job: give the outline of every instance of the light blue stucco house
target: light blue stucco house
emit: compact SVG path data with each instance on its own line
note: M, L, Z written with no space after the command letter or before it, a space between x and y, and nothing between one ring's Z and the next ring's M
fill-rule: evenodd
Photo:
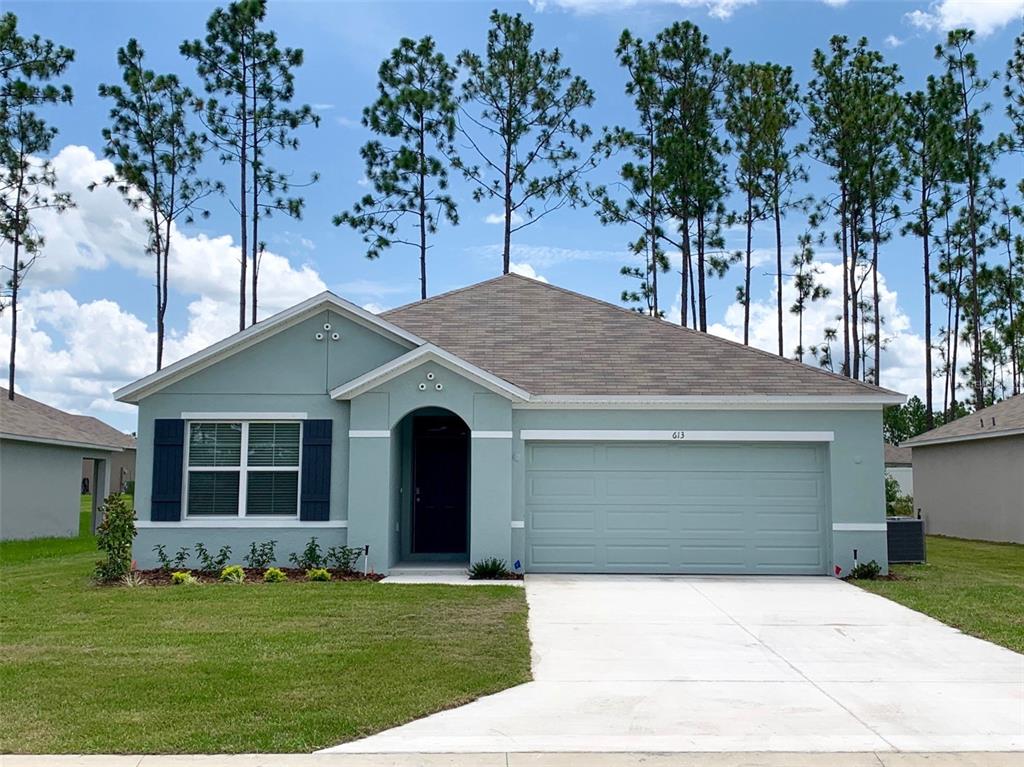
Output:
M136 501L140 525L134 553L141 568L154 565L153 545L230 545L239 557L253 541L275 540L282 560L315 535L322 545L369 546L369 566L379 573L408 562L469 562L496 556L529 572L831 574L836 564L847 573L855 556L887 565L881 410L903 396L519 276L509 275L376 315L325 292L118 391L116 397L139 407Z

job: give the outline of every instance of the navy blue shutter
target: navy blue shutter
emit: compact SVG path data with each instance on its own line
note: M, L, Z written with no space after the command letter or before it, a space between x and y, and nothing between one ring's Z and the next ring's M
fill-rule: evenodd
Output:
M300 519L306 521L325 521L329 519L332 439L332 420L307 420L303 422L302 459L302 475L300 505Z
M181 517L185 421L178 419L155 419L154 423L153 462L151 502L151 521L179 521Z

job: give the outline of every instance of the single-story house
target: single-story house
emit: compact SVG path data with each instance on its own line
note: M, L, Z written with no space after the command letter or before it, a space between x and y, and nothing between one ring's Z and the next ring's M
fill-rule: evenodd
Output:
M982 540L1024 543L1024 395L1018 395L924 433L903 444L913 449L913 467L916 509L921 510L927 533Z
M0 388L0 539L23 539L41 537L72 537L78 535L82 469L84 459L92 464L91 487L97 490L92 497L93 525L97 524L96 509L111 486L111 465L125 450L134 449L134 439L93 417L72 414L49 406L20 394L10 401L6 389Z
M407 562L470 562L495 556L530 572L823 574L850 569L854 554L887 566L883 466L882 409L905 399L901 395L520 276L507 275L376 315L326 291L117 391L116 398L139 406L136 505L140 519L134 555L142 567L154 565L153 546L230 545L237 554L256 541L276 540L281 559L316 535L320 545L369 546L368 566L380 573Z
M884 447L884 457L885 473L895 479L900 488L901 495L913 497L912 450L904 445L898 446L886 443Z

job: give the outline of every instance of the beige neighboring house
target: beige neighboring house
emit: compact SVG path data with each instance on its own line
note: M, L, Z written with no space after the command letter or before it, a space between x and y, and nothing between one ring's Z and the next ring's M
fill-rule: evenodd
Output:
M1024 543L1024 395L1018 395L925 433L902 444L913 449L913 479L915 507L923 513L927 533L983 540Z
M133 477L135 439L92 417L68 413L19 394L12 401L8 399L6 389L0 387L0 539L22 539L42 537L72 537L78 534L83 460L88 460L92 467L89 487L97 491L93 493L93 527L96 522L96 505L108 493L107 488L118 489L118 476L110 476L116 461L124 462L129 452L133 461L130 470Z
M913 497L913 477L911 449L904 446L897 446L887 443L884 447L884 457L885 473L891 476L897 481L902 495Z

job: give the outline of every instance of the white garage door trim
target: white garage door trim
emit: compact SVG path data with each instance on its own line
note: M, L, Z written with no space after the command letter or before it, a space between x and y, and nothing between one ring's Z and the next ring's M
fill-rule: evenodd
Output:
M835 436L833 431L754 431L692 430L680 429L678 430L520 430L520 438L525 441L696 441L719 442L833 442Z

